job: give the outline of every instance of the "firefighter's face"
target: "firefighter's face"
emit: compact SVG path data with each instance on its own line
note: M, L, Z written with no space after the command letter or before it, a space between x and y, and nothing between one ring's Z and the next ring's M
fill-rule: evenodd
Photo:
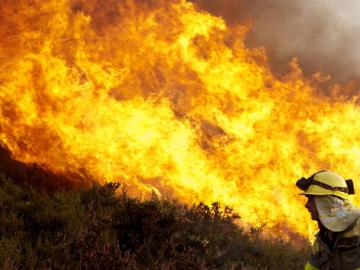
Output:
M319 214L315 204L315 196L310 195L308 196L307 197L308 201L307 202L305 205L306 209L307 208L311 215L311 218L314 220L319 221Z

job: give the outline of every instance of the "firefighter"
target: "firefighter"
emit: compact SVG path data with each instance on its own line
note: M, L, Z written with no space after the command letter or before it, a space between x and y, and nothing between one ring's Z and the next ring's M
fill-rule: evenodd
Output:
M307 196L307 202L305 206L311 214L311 218L317 222L319 227L319 231L316 236L310 257L305 267L305 270L360 270L360 209L354 206L348 199L350 194L355 194L352 179L346 180L336 173L329 171L320 171L309 177L299 179L296 184L303 192L299 194Z

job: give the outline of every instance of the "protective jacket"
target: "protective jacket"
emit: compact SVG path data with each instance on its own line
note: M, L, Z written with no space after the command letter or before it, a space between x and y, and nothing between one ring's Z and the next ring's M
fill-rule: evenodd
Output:
M344 231L333 234L333 241L329 241L328 238L329 231L325 230L321 230L316 236L316 239L313 246L309 262L305 265L305 270L319 270L317 269L326 270L360 270L360 217L351 226Z

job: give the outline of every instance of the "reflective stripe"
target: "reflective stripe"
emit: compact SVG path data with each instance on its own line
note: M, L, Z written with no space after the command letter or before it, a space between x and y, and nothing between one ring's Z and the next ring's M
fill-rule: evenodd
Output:
M308 262L305 266L304 270L320 270L320 269L312 265ZM355 270L357 270L356 268Z

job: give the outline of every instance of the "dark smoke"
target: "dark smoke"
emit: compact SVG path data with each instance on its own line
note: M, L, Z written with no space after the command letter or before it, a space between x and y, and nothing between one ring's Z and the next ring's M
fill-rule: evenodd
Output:
M314 1L306 0L199 0L193 0L198 7L218 16L222 16L229 25L251 20L252 27L246 41L247 47L265 47L274 71L280 74L285 73L288 69L288 63L294 57L298 58L305 75L310 75L319 71L331 76L330 83L346 84L345 91L350 95L355 94L360 87L360 52L358 48L360 40L360 20L358 14L360 7L360 1L356 0L341 1L327 0L320 0Z

